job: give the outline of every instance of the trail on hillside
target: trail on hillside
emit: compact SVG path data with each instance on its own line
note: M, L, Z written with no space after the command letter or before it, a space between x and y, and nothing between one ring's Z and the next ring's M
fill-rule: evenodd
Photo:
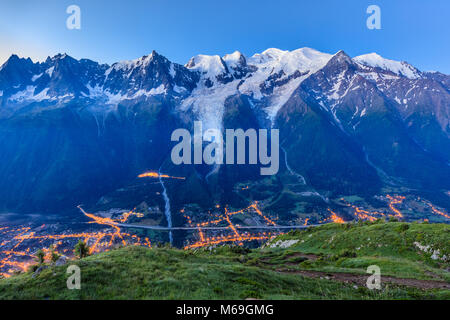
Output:
M370 274L356 274L336 272L327 272L307 270L300 270L285 268L275 270L280 273L297 274L311 278L319 278L352 284L356 284L362 286L366 286L366 282ZM400 278L389 276L381 276L381 283L382 285L387 283L412 287L423 289L450 289L450 283L434 280L426 280L406 278Z

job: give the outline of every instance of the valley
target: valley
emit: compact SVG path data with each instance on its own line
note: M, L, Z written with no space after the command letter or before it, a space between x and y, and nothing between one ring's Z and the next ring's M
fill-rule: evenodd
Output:
M66 266L49 265L38 274L28 272L0 280L0 299L188 299L291 299L408 299L450 299L448 264L449 245L448 240L449 224L389 222L378 220L343 224L331 223L303 230L292 231L273 238L260 247L252 249L236 245L225 245L190 249L186 250L167 247L126 246L80 259L69 261L82 269L82 290L66 290ZM377 290L370 290L365 286L368 279L367 266L376 264L381 267L381 287Z
M393 225L407 223L424 227L450 223L450 99L449 76L436 72L421 71L407 63L390 60L374 54L351 57L342 50L330 55L307 47L290 51L271 48L247 57L238 51L222 56L197 55L184 65L176 64L155 51L142 57L109 65L60 53L40 63L13 55L0 68L0 264L1 277L26 276L40 249L45 252L47 262L53 252L73 259L73 249L79 240L86 242L93 257L148 248L184 255L191 252L219 250L230 246L238 250L256 250L274 241L313 230L324 230L364 224ZM171 138L176 129L190 135L200 123L203 131L214 130L223 137L225 128L247 132L276 132L276 168L271 175L262 175L264 165L245 160L256 157L256 152L242 153L239 163L174 162L170 155L175 143ZM324 266L309 262L319 272L343 270L332 260ZM232 153L231 142L226 139L225 152ZM313 251L300 253L318 255L321 250L315 247ZM197 147L189 141L186 150ZM203 142L197 149L210 146ZM318 245L327 245L320 239Z
M146 209L141 212L136 209L130 210L113 208L108 211L88 213L79 205L80 215L41 224L38 218L26 223L21 221L9 224L3 220L0 224L0 275L5 278L15 274L26 272L31 265L35 264L36 252L40 249L46 253L46 259L50 259L50 246L57 254L73 257L73 248L79 240L85 241L90 248L89 253L94 254L125 246L161 246L166 242L171 243L168 233L174 233L178 246L186 250L202 248L212 248L222 245L234 245L254 248L292 230L299 230L326 224L345 224L354 221L364 221L373 222L395 218L402 221L431 222L439 222L450 223L450 216L443 209L420 197L409 195L386 195L375 196L372 202L378 203L376 207L356 196L350 196L329 200L326 206L309 203L313 211L306 214L300 212L295 220L291 215L286 216L267 213L266 209L271 207L268 201L254 201L244 208L237 210L218 204L206 212L199 211L195 205L185 206L175 214L183 219L181 224L164 226L163 208L153 211L141 204L137 206ZM138 178L184 180L184 178L150 172L142 173ZM239 188L239 192L249 192L250 186ZM161 216L160 223L151 218L156 214ZM308 205L303 198L300 205ZM157 223L150 226L149 222Z

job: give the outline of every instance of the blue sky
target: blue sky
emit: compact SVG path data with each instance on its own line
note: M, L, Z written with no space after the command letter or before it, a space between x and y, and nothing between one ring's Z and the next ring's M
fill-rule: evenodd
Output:
M107 63L136 58L149 53L154 49L171 60L183 64L196 54L225 54L238 50L249 56L271 47L290 50L306 46L325 52L334 53L341 49L353 56L366 53L376 52L387 58L407 61L422 70L437 70L450 74L450 24L448 20L450 12L450 0L341 0L221 0L129 0L125 1L81 0L2 0L0 6L0 64L13 53L39 60L59 52L65 52L76 58L87 58ZM81 30L67 30L66 25L66 7L76 3L81 9ZM381 7L381 30L369 30L366 26L366 9L371 3Z

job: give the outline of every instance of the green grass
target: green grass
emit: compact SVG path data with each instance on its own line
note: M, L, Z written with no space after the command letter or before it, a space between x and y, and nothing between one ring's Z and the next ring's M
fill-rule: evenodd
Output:
M291 232L280 236L272 240L271 244L281 240L297 240L299 241L288 249L291 254L298 252L316 254L320 258L314 261L308 261L297 266L300 269L309 269L329 272L333 271L359 273L365 273L368 266L374 264L380 266L382 274L398 277L446 281L450 281L450 274L447 270L450 266L449 262L442 259L434 261L431 257L432 253L419 250L415 244L428 245L435 250L439 250L441 256L445 255L450 258L450 226L445 224L421 224L417 223L385 222L378 221L374 223L329 224L309 230ZM280 251L280 249L266 249L266 251ZM285 248L281 253L286 254Z
M448 226L440 225L413 224L399 236L395 236L399 223L386 223L378 225L346 226L332 225L322 226L313 230L283 235L272 241L298 239L299 243L287 249L271 248L249 250L245 248L224 246L212 250L204 249L186 251L169 248L146 248L133 246L118 249L69 262L79 266L81 270L81 290L67 290L66 281L69 276L66 272L67 266L48 268L34 278L28 273L0 280L0 299L242 299L249 298L272 299L450 299L450 290L422 290L413 288L389 285L378 291L325 279L309 278L293 273L281 273L276 271L281 267L364 273L367 265L378 264L384 273L427 279L426 270L444 277L445 267L418 253L407 244L419 234L423 236L422 242L428 241L434 245L443 245L443 251L448 243ZM389 246L378 247L370 245L367 237L381 240ZM321 257L315 261L301 257L299 253L316 253ZM354 250L363 243L368 245L354 254L342 250ZM399 253L398 243L407 249Z

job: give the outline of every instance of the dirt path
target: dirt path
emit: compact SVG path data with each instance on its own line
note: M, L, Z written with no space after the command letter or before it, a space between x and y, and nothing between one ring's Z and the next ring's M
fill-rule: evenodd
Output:
M284 268L282 269L278 269L275 271L282 273L294 273L299 274L306 277L327 279L346 283L350 283L362 286L366 286L367 279L370 275L364 275L345 273L336 273L316 271L304 270L297 270ZM381 276L381 284L389 283L399 285L401 285L423 289L450 289L450 283L440 281L432 280L424 280L404 278L399 278L387 276Z

